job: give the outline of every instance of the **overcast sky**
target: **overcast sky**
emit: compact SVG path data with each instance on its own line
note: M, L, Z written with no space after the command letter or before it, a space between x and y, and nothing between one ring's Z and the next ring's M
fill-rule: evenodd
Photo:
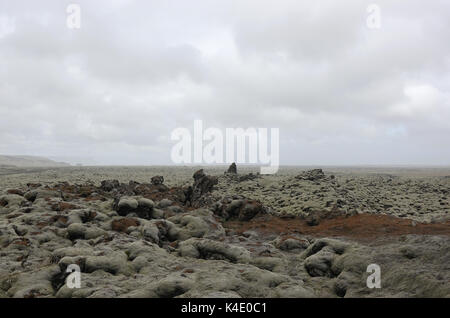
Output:
M193 129L193 119L202 119L205 127L263 127L280 129L280 164L350 165L359 164L398 164L449 165L450 158L450 1L397 0L375 1L285 1L243 0L135 1L129 0L77 1L81 9L81 29L68 29L66 8L71 1L42 1L0 0L0 154L18 154L39 155L76 162L103 164L170 164L171 132L178 127ZM381 10L381 27L373 30L367 26L367 6L376 3Z

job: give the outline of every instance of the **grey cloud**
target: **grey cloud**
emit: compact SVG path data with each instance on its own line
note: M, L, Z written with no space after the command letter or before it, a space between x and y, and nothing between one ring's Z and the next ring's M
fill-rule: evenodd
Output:
M450 164L450 124L450 72L450 6L447 1L434 1L426 4L421 1L396 2L384 0L375 2L381 7L382 28L370 31L365 25L368 1L350 1L343 3L329 0L312 3L291 0L277 1L98 1L79 1L82 11L82 26L80 30L69 30L65 25L65 2L49 1L17 1L0 4L0 153L82 157L85 152L98 164L170 164L170 132L178 126L192 129L193 119L203 119L206 127L279 127L281 134L281 164Z

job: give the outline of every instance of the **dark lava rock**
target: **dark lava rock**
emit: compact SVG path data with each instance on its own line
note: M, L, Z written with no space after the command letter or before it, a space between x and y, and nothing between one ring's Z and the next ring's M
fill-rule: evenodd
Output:
M151 184L156 186L158 185L162 185L164 182L164 177L162 176L155 176L151 178Z
M197 201L204 195L212 191L214 186L218 184L218 178L215 176L210 176L205 174L202 168L193 174L194 182L192 189L192 198L189 202L193 203Z
M253 180L260 177L260 174L258 173L256 174L250 173L245 175L239 176L239 182L247 181L249 180Z
M229 167L227 171L225 172L228 174L237 174L237 168L236 163L233 162Z
M151 219L153 214L154 201L143 198L138 199L130 197L122 197L120 198L115 198L113 204L113 209L121 216L125 216L131 213L135 213L138 217L146 219Z
M24 192L22 190L18 189L8 189L7 192L9 194L14 194L22 196L24 196Z
M246 200L243 205L240 209L238 216L239 221L246 221L250 220L259 214L265 213L265 210L263 206L259 201L251 200Z
M35 191L29 191L24 194L24 198L31 202L34 202L36 199L38 193Z
M295 178L299 179L313 181L318 181L324 179L325 179L325 175L322 169L314 169L306 171L305 171L300 174Z
M134 189L140 185L140 183L136 181L132 180L130 180L128 186L128 187L134 191Z
M338 218L339 217L348 217L357 214L357 212L356 211L350 212L346 212L342 210L339 209L339 205L335 204L330 210L316 210L311 212L305 217L306 223L310 226L314 226L319 225L322 220Z
M120 186L120 184L118 180L103 180L102 182L101 180L101 184L100 188L104 191L109 192L116 188L119 188Z
M258 215L267 213L266 209L260 202L256 200L244 199L237 199L232 201L229 203L225 203L217 206L215 210L215 214L227 220L233 219L237 219L241 221L248 221L252 219Z
M315 213L308 215L305 220L309 226L315 226L319 225L320 221L320 216L319 216Z

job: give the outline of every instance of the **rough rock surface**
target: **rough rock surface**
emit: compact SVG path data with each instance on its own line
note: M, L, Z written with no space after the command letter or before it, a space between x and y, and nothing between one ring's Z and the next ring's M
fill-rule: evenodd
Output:
M192 187L188 187L185 191L186 201L184 202L189 202L190 206L198 207L208 205L212 202L210 201L208 194L212 191L214 186L218 184L218 178L215 176L206 175L203 169L199 169L201 170L196 171L193 176L194 180Z
M237 174L237 168L236 163L233 162L229 167L226 172L226 173L231 174Z
M447 211L448 180L442 179L432 184L423 180L407 181L390 177L391 183L383 178L332 177L318 170L288 176L273 187L271 176L237 182L224 175L217 177L198 170L192 183L192 171L178 184L163 185L164 178L129 181L108 174L108 180L47 182L41 174L38 182L29 175L30 180L0 187L0 297L263 297L450 297L450 223L444 216L438 221L422 222L420 218L399 217L388 211L396 206L403 206L401 200L395 201L381 213L364 213L355 207L359 204L368 204L372 199L360 200L351 189L358 184L365 185L377 199L388 194L380 193L382 184L392 190L392 196L410 195L414 192L424 192L423 203L436 197L443 211ZM277 193L280 198L291 191L302 192L299 196L291 196L294 203L305 198L316 199L317 208L303 206L301 213L281 213L282 204L271 200L269 192L255 191L259 186ZM368 264L378 264L381 269L381 289L371 289L366 286ZM81 288L69 288L66 283L69 266L76 264L81 270ZM343 197L332 199L326 196L339 192ZM228 183L227 191L223 190L223 183ZM410 206L414 209L416 202L414 198Z

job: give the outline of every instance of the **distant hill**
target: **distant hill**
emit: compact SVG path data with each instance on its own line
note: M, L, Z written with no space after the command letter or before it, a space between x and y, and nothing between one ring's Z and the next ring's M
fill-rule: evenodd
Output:
M70 164L62 162L57 162L44 157L32 156L27 156L23 155L19 156L0 155L0 167L12 167L10 166L17 167L57 167L70 166Z

